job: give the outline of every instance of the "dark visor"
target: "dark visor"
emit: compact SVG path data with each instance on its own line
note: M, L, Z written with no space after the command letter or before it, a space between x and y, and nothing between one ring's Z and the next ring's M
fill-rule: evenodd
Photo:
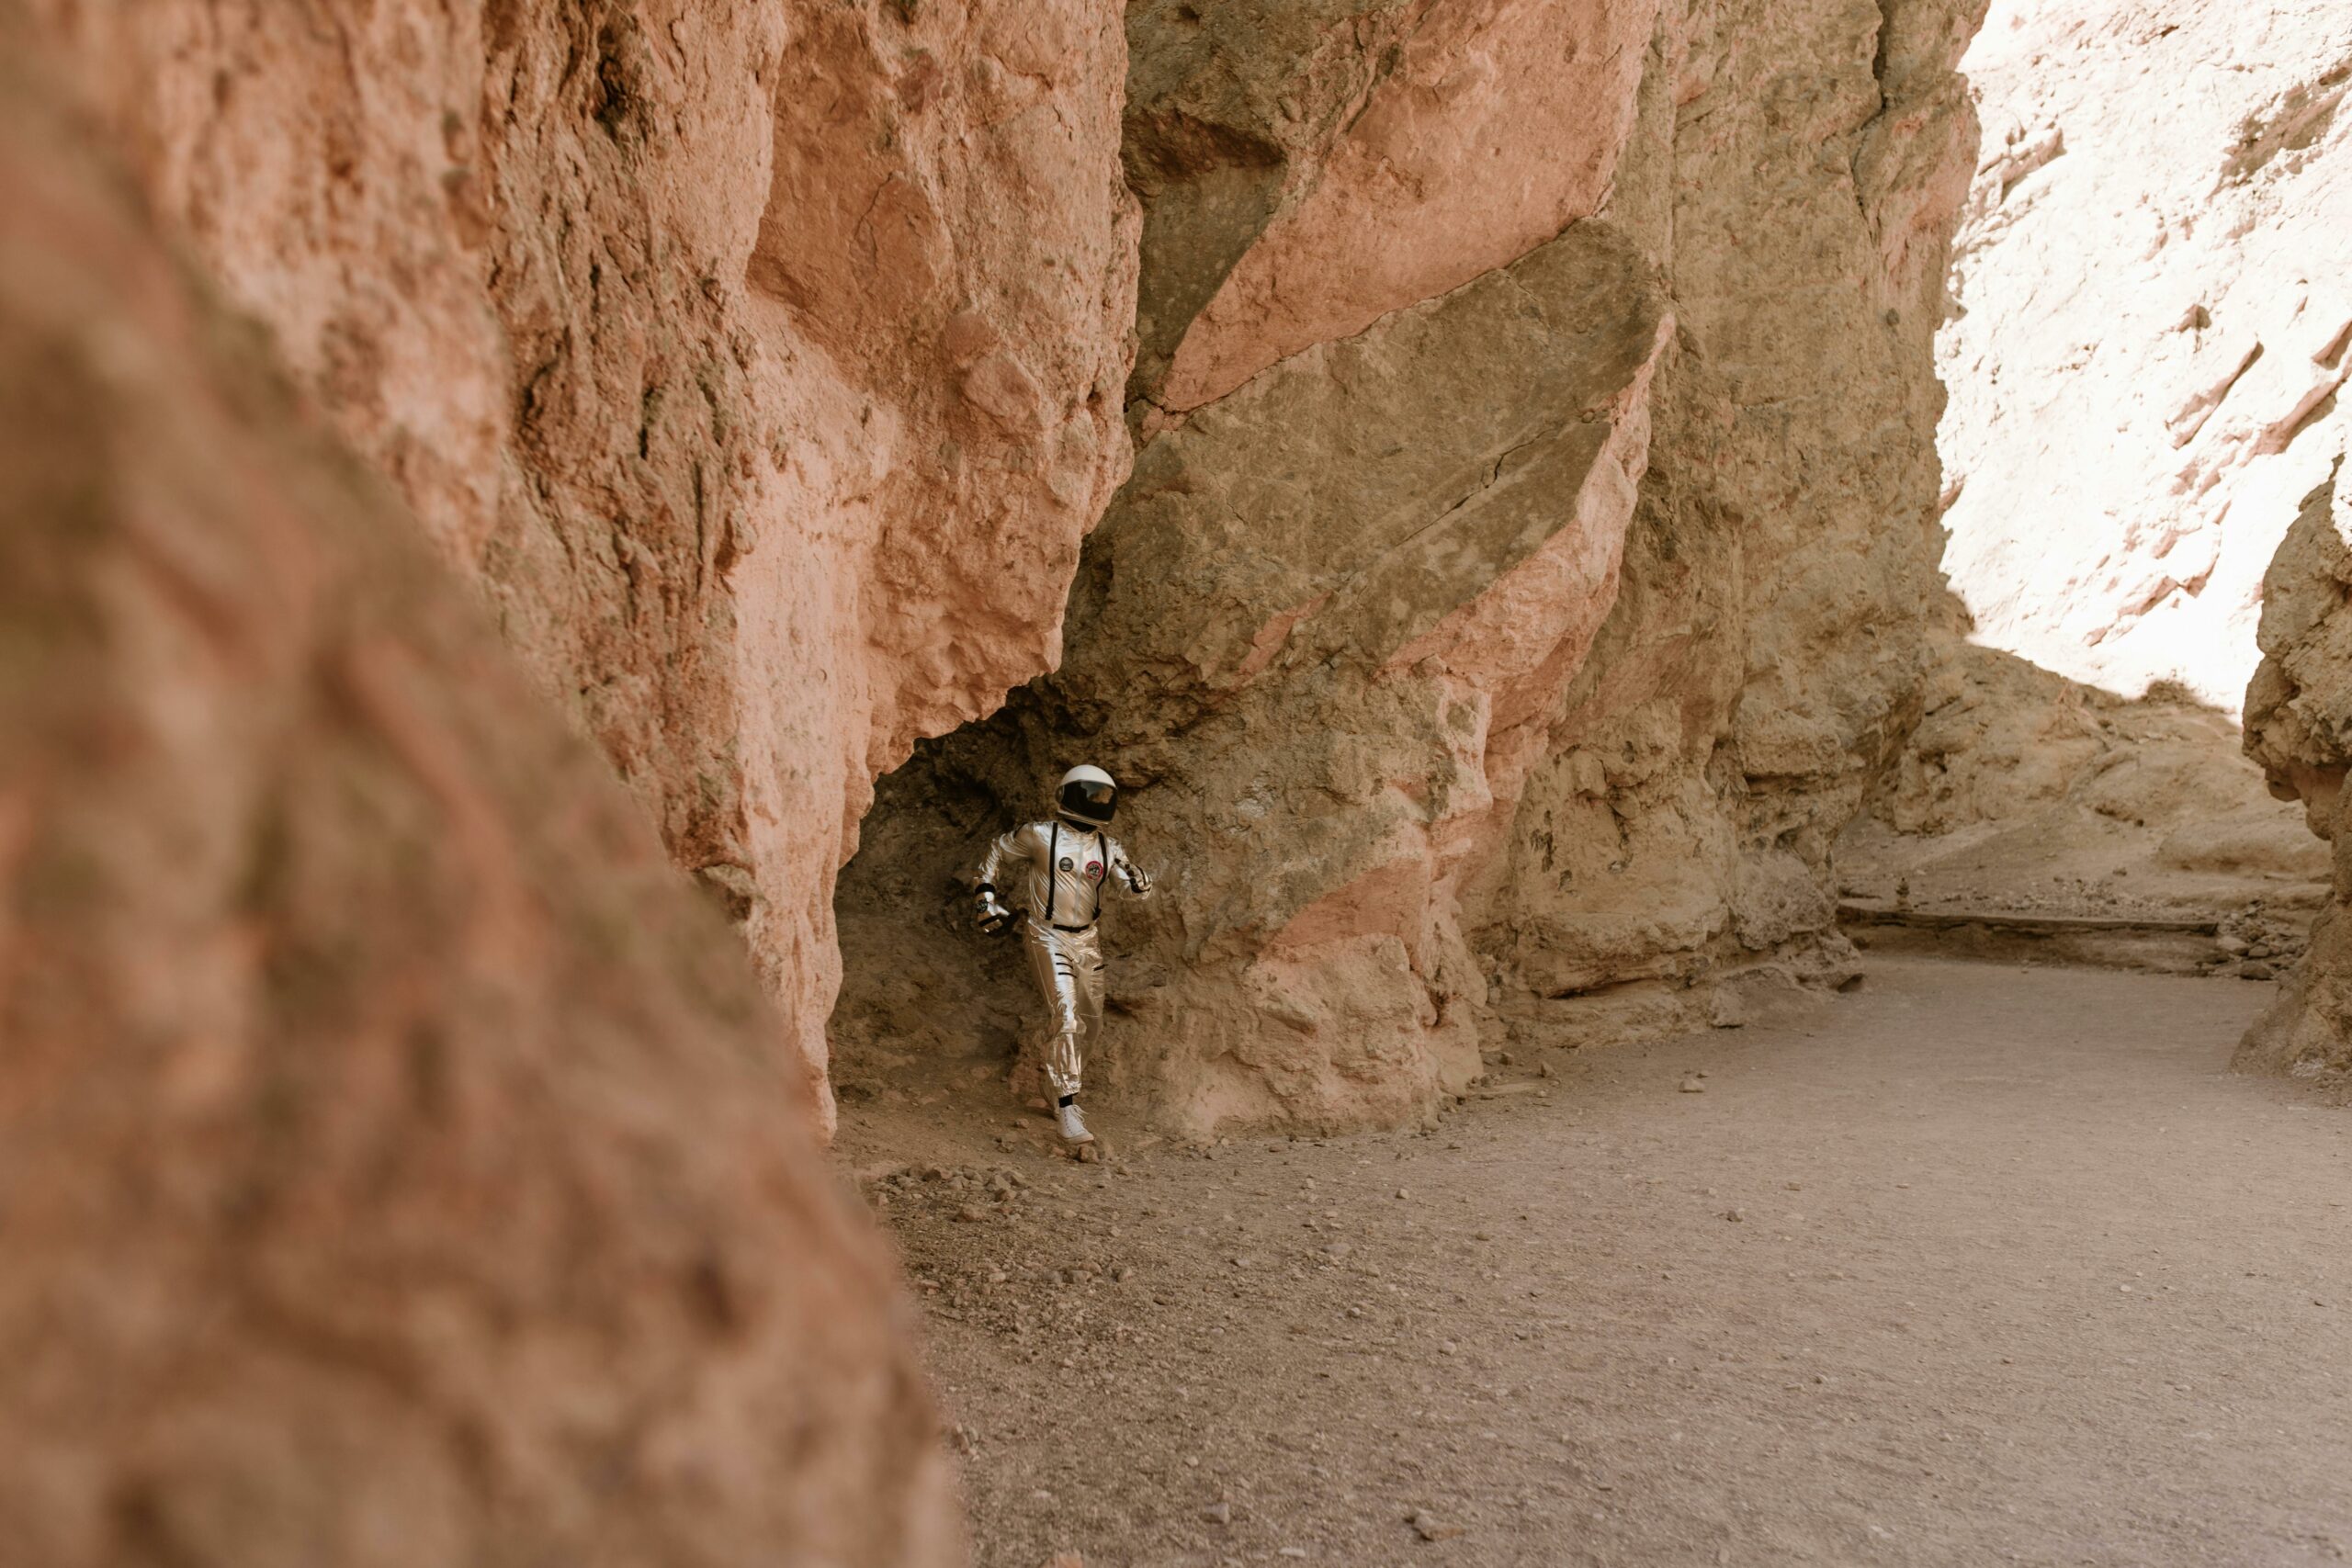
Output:
M1109 783L1081 780L1063 784L1058 796L1062 810L1089 821L1105 823L1112 819L1115 806L1115 787Z

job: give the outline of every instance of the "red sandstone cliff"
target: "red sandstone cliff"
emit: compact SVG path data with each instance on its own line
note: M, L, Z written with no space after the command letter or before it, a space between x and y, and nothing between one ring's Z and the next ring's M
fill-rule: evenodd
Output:
M261 5L158 0L124 7L34 0L161 214L237 306L256 315L315 403L406 498L446 558L476 580L509 640L633 787L672 851L740 924L828 1116L823 1027L838 977L831 890L878 773L918 738L977 716L1058 658L1060 607L1080 540L1129 467L1120 394L1130 360L1136 218L1117 162L1124 48L1109 0L712 7L684 4Z

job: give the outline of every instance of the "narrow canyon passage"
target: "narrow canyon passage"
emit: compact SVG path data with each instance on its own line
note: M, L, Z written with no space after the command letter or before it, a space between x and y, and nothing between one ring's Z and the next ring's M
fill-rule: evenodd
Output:
M2271 1563L2336 1562L2352 1551L2352 1123L2294 1085L2229 1075L2230 1048L2269 987L2240 982L1876 957L1863 988L1798 1019L1640 1048L1519 1051L1434 1130L1312 1141L1237 1140L1201 1154L1119 1137L1102 1166L1061 1160L991 1085L940 1082L851 1111L840 1141L927 1303L927 1351L963 1460L979 1562L1033 1568L1066 1550L1104 1565L1257 1563Z

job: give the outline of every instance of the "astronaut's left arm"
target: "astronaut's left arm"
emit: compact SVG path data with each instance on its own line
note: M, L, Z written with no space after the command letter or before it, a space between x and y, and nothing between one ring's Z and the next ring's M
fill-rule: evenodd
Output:
M1112 871L1119 877L1128 893L1138 897L1148 897L1153 887L1153 881L1149 874L1129 859L1122 844L1116 839L1107 840L1107 859Z

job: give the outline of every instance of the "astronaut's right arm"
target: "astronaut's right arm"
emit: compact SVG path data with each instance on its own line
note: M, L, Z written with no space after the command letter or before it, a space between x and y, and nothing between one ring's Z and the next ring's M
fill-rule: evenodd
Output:
M983 931L992 934L1004 929L1015 917L1006 901L1012 881L1022 874L1026 857L1019 841L1019 828L996 839L980 865L976 891L976 920Z

